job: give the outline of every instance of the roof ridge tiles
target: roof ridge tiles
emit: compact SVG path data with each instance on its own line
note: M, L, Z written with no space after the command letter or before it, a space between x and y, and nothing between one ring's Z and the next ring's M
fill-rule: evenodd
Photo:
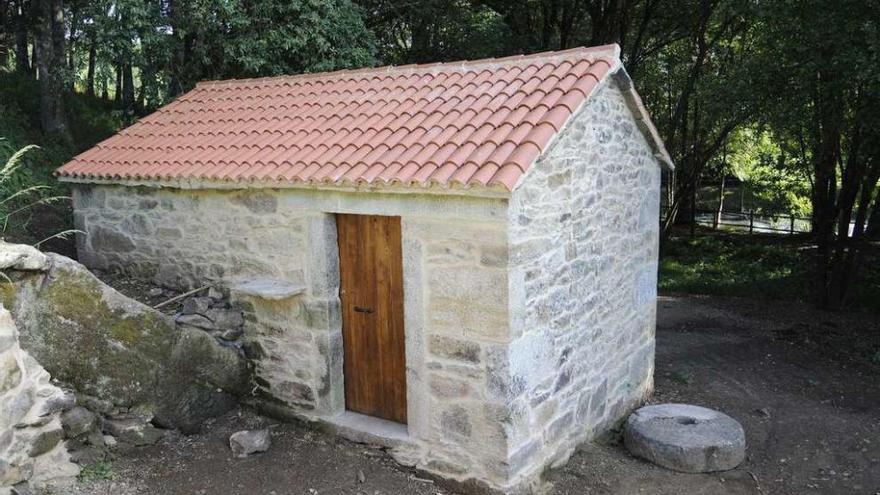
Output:
M618 57L620 52L619 47L613 44L590 47L578 47L557 51L547 51L528 54L521 54L498 58L491 57L482 59L465 60L449 62L436 62L420 64L409 64L397 66L391 65L353 69L342 69L334 71L288 75L197 82L195 90L235 84L247 84L275 82L279 85L302 83L312 83L316 80L335 78L343 76L372 74L376 76L395 73L414 74L427 69L445 68L466 71L485 66L495 66L499 69L506 70L505 66L512 62L539 60L551 61L564 59L568 55L578 54L586 58L592 55L593 59L609 58L614 59Z

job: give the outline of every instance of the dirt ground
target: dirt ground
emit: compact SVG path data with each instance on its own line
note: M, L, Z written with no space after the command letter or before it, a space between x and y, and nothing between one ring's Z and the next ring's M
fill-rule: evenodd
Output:
M584 445L566 465L547 473L547 493L553 495L582 494L880 494L880 362L880 317L861 315L831 315L784 303L732 299L665 296L659 302L655 393L650 402L684 402L720 409L742 422L747 434L748 456L744 464L731 472L702 475L674 473L631 457L615 439ZM204 434L188 437L173 435L154 446L132 450L122 455L98 476L111 478L80 482L70 493L120 495L151 494L267 495L304 494L410 494L417 495L454 494L459 492L426 479L424 475L397 465L383 451L337 439L327 433L296 424L281 424L240 410L208 425ZM271 451L244 459L233 459L226 444L229 434L235 430L270 424L274 442Z

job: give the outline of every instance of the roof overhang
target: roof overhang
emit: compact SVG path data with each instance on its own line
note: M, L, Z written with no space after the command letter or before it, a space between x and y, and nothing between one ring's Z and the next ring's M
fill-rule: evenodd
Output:
M230 181L190 179L166 179L160 180L79 178L58 176L57 180L70 184L95 185L175 189L182 190L248 190L252 189L305 190L330 192L417 195L436 195L494 199L505 199L510 197L511 192L501 186L474 186L466 187L455 185L447 187L435 184L430 186L410 185L399 183L388 184L378 183L365 183L341 185L334 183L316 183L292 181L283 182L274 180L260 181Z

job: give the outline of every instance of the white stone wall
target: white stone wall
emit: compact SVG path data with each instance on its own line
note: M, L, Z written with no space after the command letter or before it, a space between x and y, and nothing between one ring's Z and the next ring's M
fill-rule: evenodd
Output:
M497 366L508 339L506 200L448 196L363 194L300 190L210 191L78 186L74 193L77 226L88 234L78 239L80 258L90 266L127 272L177 287L199 286L207 280L269 278L305 287L302 293L276 301L232 291L231 299L245 311L245 346L255 369L254 400L274 413L326 420L344 411L344 387L337 242L333 212L401 216L403 248L409 442L395 452L399 459L447 476L461 479L476 478L501 485L506 478L507 443L501 424L506 413L499 389L505 385L504 368Z
M73 407L75 399L52 383L48 372L31 356L20 347L18 332L9 311L0 304L0 494L10 493L12 486L21 483L29 483L33 488L42 490L72 484L80 469L71 462L63 436L61 417L62 411Z
M494 365L493 354L505 347L508 339L507 264L507 234L504 222L488 221L449 222L446 218L405 218L403 223L407 345L409 433L422 444L411 461L424 468L452 478L464 479L475 478L500 486L506 482L507 443L502 424L505 415L504 404L495 390L504 377Z
M586 103L551 148L529 171L511 197L509 212L510 269L509 277L511 342L508 357L512 384L506 398L511 414L506 428L510 444L511 478L533 476L543 466L565 460L578 444L609 428L644 398L652 388L658 243L660 168L642 134L638 130L622 94L612 81Z

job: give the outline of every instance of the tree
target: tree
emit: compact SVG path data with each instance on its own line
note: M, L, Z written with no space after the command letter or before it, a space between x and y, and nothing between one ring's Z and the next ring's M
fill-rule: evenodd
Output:
M40 120L43 131L49 133L57 133L66 137L68 132L63 103L64 94L66 90L65 79L65 35L64 12L61 0L38 0L37 7L37 16L36 45L38 49L38 56L36 61L38 78L40 83Z
M426 0L422 2L399 2L391 0L359 0L359 4L364 14L366 25L378 38L379 56L383 63L402 64L485 58L507 54L510 34L501 16L489 7L467 0Z
M31 71L31 64L29 52L29 32L31 28L31 21L33 17L33 0L16 0L11 5L12 15L14 19L13 25L15 42L15 62L16 70L21 73L26 73Z
M669 207L665 219L664 232L668 232L682 209L695 207L692 201L701 179L712 159L721 152L733 132L748 121L750 113L750 95L754 90L750 81L748 60L752 53L751 43L753 20L746 1L734 0L686 0L681 7L692 14L684 27L687 37L669 36L654 58L643 63L641 80L645 88L646 100L676 165L676 170L670 181L667 203Z
M227 2L219 0L171 0L163 11L170 30L169 45L169 93L173 95L191 88L198 80L234 77L249 77L321 71L372 65L375 60L375 38L365 25L359 9L348 0L308 0L297 2L281 0L255 0L248 2Z
M876 49L880 40L880 7L876 3L847 0L831 3L818 0L788 0L764 4L761 13L762 52L760 85L765 91L765 117L779 135L802 143L812 171L812 190L813 234L817 246L815 260L815 291L817 304L826 308L840 308L846 303L853 281L857 276L857 261L865 239L864 230L880 175L880 99L880 56Z

